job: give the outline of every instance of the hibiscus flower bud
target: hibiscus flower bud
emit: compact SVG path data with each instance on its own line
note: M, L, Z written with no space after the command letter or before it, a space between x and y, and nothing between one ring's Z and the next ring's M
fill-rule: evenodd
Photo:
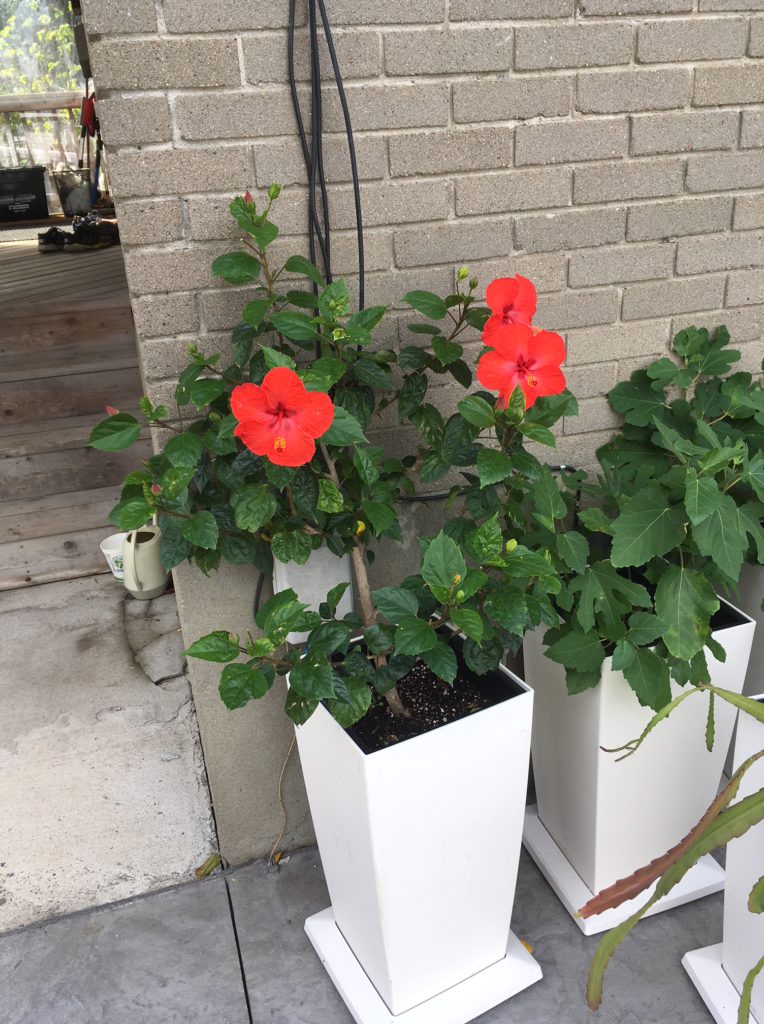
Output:
M518 542L514 539L511 539L506 542L505 547L505 551L509 554L513 552L518 546Z
M469 268L465 266L458 269L456 277L457 281L463 281L469 277Z
M105 405L105 409L108 415L112 416L120 414L118 409L110 405Z
M365 522L361 520L357 520L355 532L355 536L361 536L366 530L366 526Z
M465 598L465 592L462 590L458 590L455 595L455 599L458 601L463 601Z
M479 283L478 279L473 277L469 282L469 287L471 291L477 289Z
M272 183L268 190L268 196L271 201L276 200L279 196L282 189L281 185L276 183Z
M162 494L162 489L160 485L155 483L151 485L151 492L156 495Z
M252 194L247 190L246 190L243 197L244 201L246 205L254 207L255 203Z
M452 581L454 585L461 583L462 579L461 575L459 574L455 574Z

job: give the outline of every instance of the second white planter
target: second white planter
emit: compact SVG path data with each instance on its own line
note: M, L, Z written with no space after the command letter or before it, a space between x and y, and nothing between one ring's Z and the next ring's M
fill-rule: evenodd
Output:
M718 1024L737 1024L740 995L747 974L760 957L764 948L764 915L752 914L747 907L749 893L764 872L764 823L760 823L727 846L723 936L722 943L696 950L685 955L682 962ZM739 716L734 761L735 770L751 756L764 748L764 725L742 712ZM764 786L764 763L758 761L748 770L740 787L738 800L750 795ZM751 1004L751 1024L764 1024L764 977L759 977L753 986Z
M601 748L616 748L639 736L654 713L640 705L622 673L613 671L607 659L598 687L571 697L566 693L564 669L545 657L541 629L525 637L525 675L535 694L532 758L538 804L526 813L525 845L572 915L593 895L669 850L696 824L716 794L735 721L735 708L716 701L716 739L712 753L704 746L708 700L698 697L686 701L654 731L638 753L622 761ZM723 601L724 621L712 634L727 652L727 662L721 663L707 653L713 683L738 692L742 690L755 626L751 619ZM653 912L663 910L724 888L724 872L711 857L703 859ZM596 917L576 920L586 935L606 930L627 917L644 901L640 898Z
M361 1024L464 1024L541 978L541 969L510 929L521 841L530 747L533 694L522 681L503 668L492 674L490 684L498 689L498 702L485 710L387 748L367 754L321 705L307 723L297 729L297 740L316 834L332 907L306 921L306 931L354 1017Z

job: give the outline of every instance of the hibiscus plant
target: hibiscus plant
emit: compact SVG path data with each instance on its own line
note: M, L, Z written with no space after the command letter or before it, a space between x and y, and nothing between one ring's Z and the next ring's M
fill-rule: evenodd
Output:
M621 670L642 704L658 710L671 702L671 679L680 685L709 683L706 650L723 662L726 653L711 633L720 604L715 589L735 587L745 561L764 564L764 455L764 391L748 372L730 373L741 353L729 347L729 332L720 327L712 337L706 329L687 328L673 340L673 358L663 357L616 386L608 396L613 409L624 416L623 428L597 453L601 471L596 483L585 488L593 505L578 514L580 530L568 532L558 540L574 557L568 560L573 569L555 600L562 621L546 634L547 656L566 667L568 688L571 694L597 685L605 658L611 653L613 669Z
M268 216L279 189L274 186L261 213L249 193L230 204L246 248L217 258L212 271L233 285L250 284L254 292L232 337L232 362L221 370L221 358L192 348L190 364L177 381L175 413L142 401L145 423L170 435L162 450L128 477L111 521L130 530L157 516L162 533L162 559L169 569L188 557L207 573L224 560L269 571L272 558L304 564L319 544L352 558L358 614L336 617L344 586L332 590L318 609L307 608L290 589L277 594L256 613L257 634L238 639L222 628L193 643L189 655L224 664L220 691L228 707L238 707L268 691L276 674L291 673L286 711L297 722L304 721L322 699L341 723L350 725L383 695L394 714L407 715L395 685L420 658L443 682L454 683L458 661L447 639L449 626L464 634L463 659L470 671L482 674L497 667L506 649L518 646L526 627L554 619L551 597L561 588L550 552L532 546L558 487L549 470L523 447L526 439L554 445L553 424L576 409L560 369L565 347L559 336L530 327L537 301L532 283L520 277L500 279L488 286L486 310L476 303L477 282L464 267L455 275L455 292L443 298L426 291L411 291L403 299L424 318L408 325L416 341L395 352L373 346L372 333L385 315L384 306L351 313L348 290L342 280L325 284L317 268L299 255L274 268L269 251L279 232ZM421 569L396 586L371 590L367 570L378 538L400 540L399 501L457 469L462 475L447 497L453 515L435 538L421 538ZM389 408L419 432L417 450L393 457L366 437L378 414ZM138 438L142 425L132 416L117 412L95 428L90 443L106 451L126 447ZM446 375L454 379L465 393L450 416L442 416L432 384ZM473 373L460 340L480 329L486 346L477 363L477 379L488 390L472 392ZM285 645L288 633L309 631L305 648ZM196 413L186 422L181 413L190 403Z

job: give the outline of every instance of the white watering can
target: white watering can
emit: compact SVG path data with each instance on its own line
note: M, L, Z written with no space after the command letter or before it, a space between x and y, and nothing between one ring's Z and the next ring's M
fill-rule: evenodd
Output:
M158 526L149 524L127 533L123 543L122 556L125 589L135 598L142 600L150 600L162 594L167 586L169 574L162 564L160 558L160 530Z

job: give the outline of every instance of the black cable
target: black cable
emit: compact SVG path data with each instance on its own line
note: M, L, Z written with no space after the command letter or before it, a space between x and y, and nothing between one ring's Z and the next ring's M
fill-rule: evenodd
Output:
M332 282L329 210L323 159L323 122L320 57L315 0L310 0L309 12L311 66L311 107L312 111L311 124L312 147L311 152L311 170L313 181L310 187L312 196L315 192L315 184L318 179L321 207L321 216L325 245L325 276L328 283Z
M363 309L365 304L365 259L360 185L351 119L344 87L324 0L318 0L323 27L344 119L351 169L355 208L359 274L359 309Z
M253 610L254 615L256 616L259 610L262 596L262 592L265 579L265 574L260 570L258 577L254 599Z

